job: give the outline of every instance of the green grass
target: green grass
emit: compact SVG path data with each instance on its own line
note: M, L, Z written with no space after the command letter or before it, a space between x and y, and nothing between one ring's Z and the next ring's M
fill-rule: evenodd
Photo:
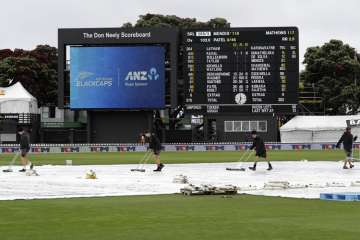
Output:
M330 202L315 200L292 199L241 195L228 198L217 196L185 197L178 195L159 195L155 196L142 196L40 200L0 201L0 240L7 240L34 239L38 240L47 239L51 240L104 239L139 239L143 240L152 239L160 240L165 239L205 239L210 240L227 239L296 239L332 239L359 239L360 229L355 227L358 221L360 213L360 204L355 202ZM62 153L60 154L31 154L30 158L36 165L49 164L63 164L67 158L73 160L73 164L114 164L137 163L144 153ZM223 162L237 161L242 152L162 152L161 157L165 163L190 163ZM338 160L343 158L343 151L339 150L333 151L301 150L297 151L269 151L270 160ZM0 165L8 164L13 155L1 154Z
M30 154L29 157L36 165L51 164L57 165L64 164L66 159L72 159L74 165L103 164L122 164L137 163L145 153L127 152L121 152L119 153L70 153L36 154ZM200 163L223 162L232 162L237 161L243 152L228 151L224 152L209 151L207 152L164 152L161 154L161 158L164 163ZM344 154L342 150L284 150L280 151L278 150L268 151L269 160L275 161L292 161L305 159L313 161L316 160L340 160L344 158ZM14 154L2 154L0 158L0 165L4 165L8 164ZM253 159L249 159L251 162Z
M214 196L185 197L178 195L160 195L156 196L141 196L121 197L65 199L21 201L0 201L0 240L18 240L22 239L77 240L83 239L90 240L125 239L158 240L163 239L180 240L202 239L213 240L249 239L256 240L271 239L314 240L318 239L335 240L359 239L360 230L357 226L360 214L360 204L355 202L337 202L266 197L240 195L229 198Z

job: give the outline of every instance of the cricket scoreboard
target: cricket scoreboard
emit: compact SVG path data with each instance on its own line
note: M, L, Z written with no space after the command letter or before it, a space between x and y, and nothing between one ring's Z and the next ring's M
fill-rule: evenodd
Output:
M297 27L268 27L266 28L238 28L203 30L188 30L183 33L183 46L185 94L185 104L188 111L200 113L225 113L238 112L260 114L287 113L297 113L299 77L299 54L298 31Z

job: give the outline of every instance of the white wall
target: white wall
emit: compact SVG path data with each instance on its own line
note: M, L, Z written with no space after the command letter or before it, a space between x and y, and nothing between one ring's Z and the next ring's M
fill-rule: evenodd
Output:
M31 113L36 114L38 113L37 108L37 102L35 101L15 100L10 100L8 101L4 101L0 103L0 113Z
M73 111L69 109L60 109L56 107L55 112L55 118L50 118L49 116L50 112L49 111L49 107L40 107L39 110L41 117L41 122L74 122L75 120L75 116L74 111ZM84 123L88 122L87 121L87 112L85 111L80 111L79 113L79 117L78 121Z
M49 107L40 107L39 110L41 117L41 122L64 122L64 110L62 109L55 108L55 118L50 118L49 116L50 112L49 111Z

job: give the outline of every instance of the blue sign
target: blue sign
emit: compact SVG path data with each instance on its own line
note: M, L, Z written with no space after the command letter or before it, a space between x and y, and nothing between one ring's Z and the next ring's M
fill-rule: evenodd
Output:
M159 46L137 46L135 47L71 47L70 52L70 108L77 109L111 109L115 108L124 109L140 109L165 108L165 76L164 61L165 51L163 47Z

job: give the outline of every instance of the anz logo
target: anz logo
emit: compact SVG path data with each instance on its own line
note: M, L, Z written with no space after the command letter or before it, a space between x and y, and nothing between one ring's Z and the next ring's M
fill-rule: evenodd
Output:
M135 81L141 81L154 80L158 80L160 76L156 69L157 68L150 68L150 70L148 71L132 71L128 72L128 73L125 79L127 82L128 80Z
M360 126L360 119L354 119L350 120L347 120L348 125L351 126Z

